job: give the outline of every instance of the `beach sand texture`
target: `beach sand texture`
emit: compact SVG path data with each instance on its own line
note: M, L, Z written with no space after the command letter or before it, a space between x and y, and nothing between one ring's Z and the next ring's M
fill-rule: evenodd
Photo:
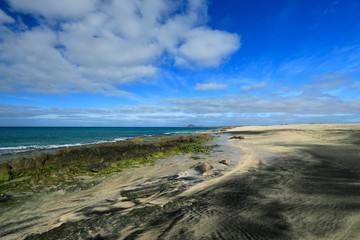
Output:
M233 140L243 151L242 158L255 158L257 163L246 173L234 171L224 177L219 181L192 195L198 202L174 216L163 219L154 227L147 225L133 233L131 237L175 239L360 239L360 125L343 125L321 124L319 125L287 125L263 127L240 127L229 130L230 134L244 136L245 140Z
M104 177L99 184L92 188L75 193L61 192L39 198L36 204L25 205L16 211L3 215L0 225L1 239L85 239L360 239L360 124L308 124L302 125L257 126L238 127L226 130L217 139L222 145L210 155L193 156L183 155L161 160L154 166L145 166L129 169L129 171ZM214 167L209 174L200 174L192 167L199 161L206 161ZM217 162L222 159L231 159L230 167ZM233 136L243 136L244 139L229 139Z

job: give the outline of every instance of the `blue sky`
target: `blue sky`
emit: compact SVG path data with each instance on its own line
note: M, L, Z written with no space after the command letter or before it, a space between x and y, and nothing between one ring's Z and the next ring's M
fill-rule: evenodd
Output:
M60 1L44 0L2 0L0 6L0 125L5 126L184 126L191 124L206 126L329 122L346 123L360 123L360 0L323 0L313 1L291 0L220 0L201 1L169 0L64 0Z

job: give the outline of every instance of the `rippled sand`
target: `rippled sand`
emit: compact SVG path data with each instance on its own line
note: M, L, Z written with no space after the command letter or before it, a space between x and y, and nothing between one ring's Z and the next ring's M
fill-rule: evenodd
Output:
M28 239L218 239L360 239L360 125L310 124L312 125L289 125L258 127L240 127L231 129L217 137L216 144L220 145L213 153L206 155L183 155L158 161L155 166L142 166L99 179L100 183L90 189L79 191L60 191L46 195L32 196L33 201L28 201L18 209L12 209L1 215L0 231L3 239L20 239L28 236ZM193 167L198 161L206 161L214 167L211 172L203 175L196 171ZM223 159L232 160L229 167L218 162ZM243 136L244 139L228 139L232 136Z

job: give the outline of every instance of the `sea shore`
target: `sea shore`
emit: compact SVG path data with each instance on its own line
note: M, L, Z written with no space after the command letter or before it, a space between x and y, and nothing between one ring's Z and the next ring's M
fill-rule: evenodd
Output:
M0 227L0 239L360 239L360 124L305 124L301 125L251 126L230 128L213 135L214 139L201 145L213 147L198 148L199 151L185 151L161 157L151 164L126 167L119 172L94 176L80 174L73 178L85 183L86 187L68 185L49 191L43 189L36 193L29 194L26 201L12 193L21 200L19 203L1 202Z

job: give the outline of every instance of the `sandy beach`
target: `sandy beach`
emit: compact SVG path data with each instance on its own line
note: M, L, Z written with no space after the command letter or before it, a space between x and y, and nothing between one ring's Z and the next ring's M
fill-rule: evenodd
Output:
M94 186L84 190L61 189L50 193L40 193L32 195L29 200L16 208L3 208L0 214L0 239L360 239L360 124L309 124L304 125L252 126L230 128L215 135L215 140L207 144L216 145L212 152L201 154L182 154L158 160L155 165L133 167L121 172L94 179L82 177L81 181L94 182ZM200 172L195 168L200 161L212 167L206 172ZM228 160L229 165L221 164L221 160Z

